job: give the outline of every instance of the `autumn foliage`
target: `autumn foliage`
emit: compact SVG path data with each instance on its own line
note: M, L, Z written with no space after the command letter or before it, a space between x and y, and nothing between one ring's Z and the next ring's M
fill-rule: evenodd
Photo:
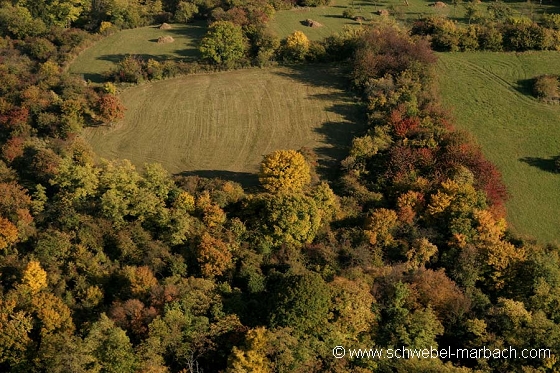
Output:
M301 191L311 181L310 168L302 154L293 150L279 150L265 156L260 168L259 179L263 187L268 191L274 193Z
M56 24L71 22L108 33L114 28L136 26L185 10L172 1L116 1L109 7L81 8L80 2L59 1L70 13L53 14L55 2L28 2L0 6L0 39L0 355L0 372L119 372L123 373L262 372L516 372L559 371L560 364L555 354L560 348L560 249L517 236L508 229L503 206L508 195L497 170L467 135L454 129L452 119L440 106L432 67L435 58L426 41L392 25L348 30L323 42L310 42L300 33L293 33L281 47L289 62L311 60L322 53L351 67L351 81L363 103L367 128L352 140L346 157L328 180L311 171L317 160L310 151L278 150L264 156L259 174L262 190L255 186L250 192L234 181L171 174L158 164L137 167L127 160L100 160L77 134L83 126L119 120L123 113L114 85L97 86L59 72L81 45L86 32ZM279 41L260 28L275 7L289 7L290 1L251 0L245 3L197 1L197 17L211 16L216 21L205 43L207 58L227 68L260 55L265 62L276 57ZM331 350L334 346L423 349L428 347L551 349L551 358L519 359L334 359ZM115 73L132 81L172 76L172 63L126 57ZM245 50L246 35L254 48Z

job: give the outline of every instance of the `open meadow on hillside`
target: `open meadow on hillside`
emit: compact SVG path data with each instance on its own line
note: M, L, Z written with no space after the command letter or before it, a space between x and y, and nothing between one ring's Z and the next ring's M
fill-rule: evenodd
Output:
M409 6L406 6L404 1L379 0L333 0L329 6L307 7L298 7L288 10L283 10L276 13L270 24L270 28L283 38L297 30L304 32L312 40L320 40L334 33L342 31L345 26L356 26L369 23L370 20L381 21L384 17L375 13L383 9L388 9L392 17L398 20L415 19L431 15L454 16L463 16L464 12L462 6L454 7L450 5L443 8L428 6L434 2L423 0L408 0ZM363 17L365 21L361 22L342 17L344 10L349 8L354 9L355 15ZM320 23L322 27L310 27L305 25L305 19L311 19Z
M451 107L458 127L472 133L488 158L499 167L511 196L508 206L508 219L515 232L523 235L532 236L543 242L560 242L560 173L555 173L552 157L560 155L560 105L544 104L531 96L531 79L542 74L558 74L560 70L560 52L496 53L474 53L439 54L438 70L440 75L440 85L445 107Z
M249 184L256 180L255 174L264 155L278 149L296 149L307 147L315 150L320 158L320 165L333 167L333 161L345 156L344 148L362 127L359 123L360 107L345 91L345 81L338 69L325 66L312 66L296 68L253 69L181 77L133 87L125 90L120 96L127 109L124 120L111 127L87 128L83 135L92 145L98 155L105 158L127 158L139 167L148 162L160 162L172 173L194 171L201 176L220 176Z
M117 62L127 55L136 55L146 59L151 58L158 60L173 59L190 61L199 57L198 46L207 29L207 23L203 21L190 24L171 24L172 29L161 29L157 26L151 26L119 31L99 41L91 47L81 53L71 64L68 71L73 74L83 75L84 79L98 82L102 80L102 74L113 68ZM172 36L175 42L167 43L158 43L158 37Z
M469 22L465 17L465 6L469 2L453 1L440 1L441 7L433 6L436 1L428 0L332 0L329 6L307 7L298 7L288 10L278 11L269 25L271 29L283 38L297 30L304 32L312 40L320 40L334 33L342 31L345 26L357 26L374 22L382 21L384 17L376 13L381 10L388 10L391 18L398 21L411 24L416 19L431 16L439 16L446 17L465 25ZM542 13L559 13L560 9L551 2L545 2L540 5L527 1L504 1L511 9L513 17L525 17L538 20ZM361 16L365 20L361 22L343 17L343 12L347 9L352 9L356 16ZM488 16L487 7L496 2L493 0L486 0L477 5L483 15ZM305 24L306 19L312 19L322 25L321 27L310 27Z

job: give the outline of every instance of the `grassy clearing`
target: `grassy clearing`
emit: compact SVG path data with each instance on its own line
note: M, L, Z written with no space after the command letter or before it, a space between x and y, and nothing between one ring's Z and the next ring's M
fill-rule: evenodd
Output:
M85 79L97 82L101 81L101 74L109 70L126 55L131 54L140 56L144 58L153 58L158 60L171 59L193 60L199 57L198 44L206 32L206 22L200 22L187 25L183 24L173 24L170 30L161 30L156 26L145 27L120 31L101 40L78 56L69 67L70 73L83 75ZM171 36L176 41L166 44L158 44L157 39L161 36Z
M395 10L391 12L394 18L401 20L436 14L444 16L450 16L455 13L462 15L464 11L460 6L455 9L451 6L439 9L429 6L434 1L420 0L409 0L409 6L404 5L404 1L384 0L333 0L330 6L297 8L277 12L270 24L271 29L283 38L297 30L304 32L312 40L320 40L334 33L339 32L346 26L359 26L360 22L350 19L344 18L342 14L346 8L354 8L355 14L368 20L362 23L367 24L371 20L380 20L385 17L376 14L377 10L386 9L392 6ZM302 22L309 18L321 23L323 27L313 28L305 26Z
M343 149L361 127L357 116L360 111L354 100L345 93L344 80L336 68L312 66L299 68L252 69L182 77L129 88L120 95L127 109L125 119L111 128L105 127L89 128L84 131L84 136L92 145L98 155L105 158L128 158L139 167L148 162L159 162L172 173L191 171L203 176L229 178L249 185L256 180L255 176L263 155L278 149L296 149L307 147L314 149L321 158L321 164L326 167L344 154Z
M419 18L435 15L447 17L461 23L466 24L464 2L457 0L454 5L452 0L443 0L447 7L439 8L429 6L438 0L408 0L408 7L403 0L332 0L331 6L299 8L277 12L269 27L283 38L297 30L304 32L312 40L320 40L336 32L340 32L346 26L359 26L360 23L350 19L343 18L342 13L347 8L354 8L356 15L362 16L366 20L363 24L382 20L384 16L380 16L375 13L381 9L388 9L392 18L405 23L410 23ZM505 1L512 9L514 16L518 17L523 16L538 20L541 14L545 12L552 13L560 13L560 7L548 1L543 5L534 4L530 2L520 1ZM314 28L305 26L302 22L309 18L318 21L324 27ZM494 2L494 0L486 0L479 4L481 11L485 12L488 5Z
M481 53L440 54L438 67L441 74L440 84L445 105L452 107L458 126L471 132L482 147L486 156L499 167L512 197L508 205L508 220L515 231L521 234L534 237L541 241L560 243L560 175L553 172L552 157L560 154L560 106L541 103L531 96L529 79L541 74L560 72L560 52L500 53Z

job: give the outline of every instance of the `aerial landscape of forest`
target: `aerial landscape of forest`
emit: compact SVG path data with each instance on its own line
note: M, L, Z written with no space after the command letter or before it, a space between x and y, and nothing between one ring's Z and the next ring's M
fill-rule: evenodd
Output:
M0 0L0 372L106 373L439 372L560 372L560 3L555 1L415 0Z

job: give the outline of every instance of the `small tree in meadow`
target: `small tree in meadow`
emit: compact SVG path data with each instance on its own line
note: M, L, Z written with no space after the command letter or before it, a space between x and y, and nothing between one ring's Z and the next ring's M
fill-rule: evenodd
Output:
M303 61L308 53L310 45L310 41L304 33L300 31L296 31L288 36L285 42L284 49L284 55L286 59L294 61Z
M211 25L207 34L203 39L199 48L202 57L215 63L231 67L242 58L244 57L246 49L246 41L241 27L229 21L218 21Z
M559 98L559 84L558 77L553 75L543 75L538 77L534 79L533 91L535 96L543 100L551 100Z

